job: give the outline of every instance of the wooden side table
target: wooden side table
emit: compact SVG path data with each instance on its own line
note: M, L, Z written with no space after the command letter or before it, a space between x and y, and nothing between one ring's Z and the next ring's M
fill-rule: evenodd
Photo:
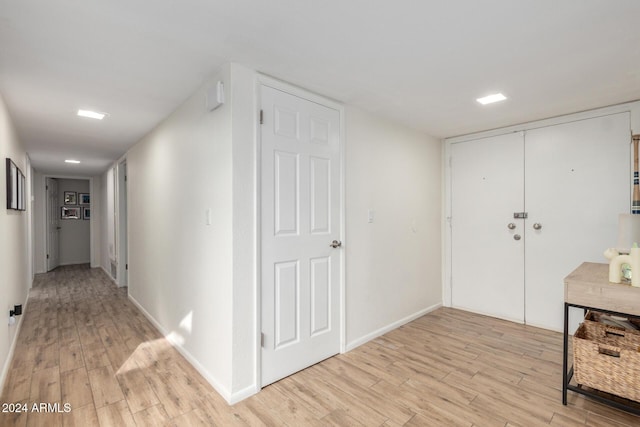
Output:
M610 283L608 277L609 265L602 263L591 263L585 262L576 269L564 279L564 326L563 349L563 388L562 393L563 405L567 405L567 390L573 391L614 407L640 415L640 407L628 405L620 401L619 396L615 400L601 393L596 393L570 384L573 374L573 365L568 371L568 341L569 307L576 307L585 310L594 310L620 316L640 318L640 288L624 284Z

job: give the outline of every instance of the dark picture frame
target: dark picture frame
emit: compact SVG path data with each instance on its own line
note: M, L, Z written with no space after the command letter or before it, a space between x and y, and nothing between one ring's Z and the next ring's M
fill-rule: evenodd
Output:
M61 208L61 219L66 219L64 220L73 219L81 219L81 208L77 206L64 206L62 207Z
M90 193L78 193L78 204L81 205L90 205Z
M89 207L83 207L82 210L82 214L83 220L90 220L90 216L91 208Z
M64 191L64 205L77 205L77 192L71 191Z
M17 166L10 158L6 158L6 209L19 210L18 198L19 178L19 170Z

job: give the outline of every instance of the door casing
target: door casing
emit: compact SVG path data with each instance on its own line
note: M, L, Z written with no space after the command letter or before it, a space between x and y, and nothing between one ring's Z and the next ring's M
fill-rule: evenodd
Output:
M58 184L55 178L45 177L45 205L45 233L46 237L45 242L45 271L50 271L58 267L59 263L59 223L60 219L58 216ZM55 182L56 192L55 205L51 207L52 199L50 196L50 191L53 191L49 187L54 185ZM51 228L55 225L52 219L52 214L56 220L55 223L58 227L54 234L56 234L55 243L52 240L52 236L54 232ZM56 246L55 251L51 249Z
M117 273L116 282L119 287L123 287L128 286L128 241L127 180L127 163L125 157L118 162L116 169L117 176L114 188L115 194L114 200L116 213L114 227L116 231L116 251Z

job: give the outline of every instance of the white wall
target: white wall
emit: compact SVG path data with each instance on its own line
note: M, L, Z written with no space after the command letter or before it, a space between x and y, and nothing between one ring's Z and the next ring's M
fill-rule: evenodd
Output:
M235 402L259 390L256 367L260 351L256 319L257 307L256 257L257 235L256 128L256 72L236 64L229 64L202 86L180 107L127 153L129 229L129 295L228 401ZM441 187L440 142L431 138L350 107L347 114L346 169L347 262L346 335L348 346L353 347L438 306L441 301L440 262L440 207ZM212 113L205 109L205 93L218 79L225 83L227 103ZM101 201L107 207L112 179L108 173L102 176ZM375 208L377 215L374 225L366 222L367 208ZM103 251L112 231L103 224ZM205 223L208 208L212 216L212 226Z
M232 370L232 400L236 401L257 391L257 373L256 366L259 348L256 327L257 301L256 276L257 272L256 247L257 202L256 193L256 132L257 128L256 101L256 72L237 64L231 64L231 82L230 89L232 113L232 139L233 237L233 267Z
M231 110L230 101L211 113L205 107L206 88L221 79L229 87L230 67L226 66L173 113L133 147L126 155L128 176L129 262L129 295L180 348L187 357L205 376L223 396L230 398L232 391L232 256L233 252ZM212 225L206 225L206 210L211 210Z
M439 306L442 300L441 281L441 143L436 139L364 112L354 107L347 107L346 114L346 292L347 348L352 348ZM375 211L373 223L368 222L368 209Z
M17 136L16 132L2 97L0 95L0 158L3 163L0 185L0 233L2 244L0 244L0 365L0 389L4 386L19 324L23 317L18 317L18 323L12 326L8 326L9 311L17 304L26 305L27 296L31 281L28 265L30 261L28 242L28 218L27 213L6 209L6 203L5 158L11 158L26 176L30 175L26 169L28 164L25 151ZM28 192L26 200L31 200L30 190L31 185L28 181L26 187ZM29 202L26 209L30 209Z

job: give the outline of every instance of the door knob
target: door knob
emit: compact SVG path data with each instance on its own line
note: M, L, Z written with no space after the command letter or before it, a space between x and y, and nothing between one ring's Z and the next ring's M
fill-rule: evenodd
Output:
M512 230L516 228L516 225L513 223L509 223L507 227L508 227L509 230Z
M337 248L341 246L342 244L342 242L337 240L333 240L331 244L329 246L333 248Z
M539 223L534 223L533 225L533 229L538 230L540 230L542 227L543 226Z
M513 240L520 240L521 238L522 237L518 234L515 234L513 238L515 239Z

